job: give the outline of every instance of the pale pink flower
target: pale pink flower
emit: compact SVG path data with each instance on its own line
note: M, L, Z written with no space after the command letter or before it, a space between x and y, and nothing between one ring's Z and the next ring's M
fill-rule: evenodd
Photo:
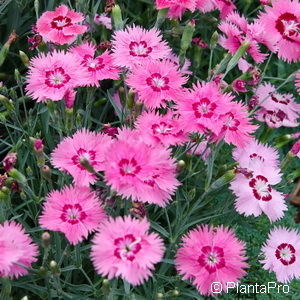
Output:
M250 170L254 167L259 163L264 163L266 168L275 167L279 167L279 154L277 149L271 147L266 144L260 144L257 140L253 139L243 148L235 148L232 154L234 159L238 162L240 167L250 169Z
M156 108L166 105L166 100L180 101L182 96L182 87L187 81L187 77L184 77L173 63L163 60L165 61L151 61L144 65L136 65L128 76L126 82L134 91L138 93L139 101L143 101L147 108Z
M155 233L149 233L150 224L145 218L141 220L135 219L129 216L119 217L115 219L110 218L107 222L102 225L98 233L94 236L91 254L92 262L98 274L106 276L110 279L120 277L133 285L137 285L141 284L152 276L151 272L154 268L155 264L161 261L164 251L164 247L162 239Z
M280 110L285 114L287 119L295 123L300 114L300 104L296 103L295 98L292 94L287 94L278 93L273 85L269 83L264 83L259 85L255 93L259 101L258 105L268 111L276 111Z
M128 199L130 198L134 201L156 204L160 206L165 206L171 200L171 196L175 193L176 189L180 184L176 177L176 169L175 160L170 157L171 152L158 144L154 147L148 145L142 141L139 131L135 130L122 129L118 135L118 140L114 140L110 147L107 149L103 166L105 177L105 181L120 195Z
M55 51L47 54L41 53L32 59L31 62L27 79L28 84L26 88L27 95L37 100L37 102L43 102L49 99L54 101L58 101L64 98L65 94L74 88L85 84L87 75L77 58L73 54Z
M106 215L100 204L99 200L94 192L90 191L90 189L86 187L72 186L66 186L60 191L54 190L49 193L46 198L46 201L43 206L43 211L39 219L40 226L49 230L62 232L71 244L76 244L88 237L89 233L94 232L106 218Z
M186 9L190 10L193 13L196 7L196 0L156 0L156 8L159 9L169 8L168 15L169 18L181 18L182 15Z
M294 62L300 60L300 37L299 33L300 23L300 5L299 1L287 0L272 1L272 6L264 6L266 12L261 14L259 19L261 23L265 26L265 37L269 43L266 44L272 52L277 52L276 50L278 49L278 56L284 60L290 62Z
M213 1L211 0L197 0L196 3L196 8L203 13L209 12L215 9L215 5Z
M30 267L33 262L37 261L38 251L38 246L32 242L32 240L28 234L26 234L24 228L19 224L13 221L9 222L5 221L3 225L0 224L0 277L7 276L11 278L16 278L28 274L28 270L14 263L18 263Z
M225 35L220 37L219 41L220 45L229 51L233 55L235 54L241 45L245 42L251 43L247 50L247 53L252 56L253 60L257 63L263 62L268 55L260 52L259 43L265 43L264 35L265 28L257 21L249 25L245 17L241 16L236 12L232 12L225 20L220 23L219 28Z
M199 143L196 143L192 144L190 151L189 149L188 152L190 154L192 154L199 155L206 163L211 153L211 148L210 150L209 144L207 139L205 139Z
M221 94L217 86L214 82L203 83L198 83L194 85L192 90L188 93L179 101L177 106L182 118L182 124L189 132L198 132L203 133L206 128L218 135L221 131L223 127L223 122L220 118L222 115L230 112L230 101L234 98L229 94Z
M85 129L77 131L73 136L64 138L52 152L51 161L53 166L73 176L74 182L78 185L86 186L95 182L97 178L96 175L90 172L83 167L80 161L85 158L95 171L99 171L102 170L104 159L104 153L110 145L113 140L107 135L100 133L91 132Z
M223 126L217 138L218 139L224 138L225 142L232 144L238 147L244 147L252 138L251 134L257 129L256 125L251 124L249 116L248 118L248 113L245 106L238 102L231 102L229 106L230 111L222 115L219 119L223 124Z
M197 288L200 294L205 296L214 294L212 288L212 282L218 282L223 287L223 291L226 291L226 284L229 282L239 282L240 278L246 275L245 268L249 268L246 262L246 258L245 244L237 239L233 230L226 227L220 226L214 228L207 225L202 225L188 232L182 239L183 241L176 255L175 262L179 274L183 275L183 280L190 280Z
M240 214L244 214L246 216L254 215L256 217L264 213L268 216L269 220L273 222L283 217L284 213L287 209L283 194L277 191L272 186L280 183L281 179L280 171L278 168L266 167L266 165L258 161L251 166L252 175L248 176L241 174L237 174L235 178L230 184L230 188L238 198L235 201L235 208Z
M265 257L261 262L263 264L263 268L271 272L275 272L277 280L280 282L287 283L294 279L300 279L300 234L296 229L292 229L284 227L276 227L270 232L267 240L261 250Z
M61 5L54 10L56 11L45 11L42 15L37 21L36 27L36 31L42 36L44 41L62 45L65 44L70 44L75 41L78 35L87 31L87 27L80 24L83 22L84 18L83 14L70 10L66 5Z
M261 108L255 113L255 117L258 121L262 122L266 122L267 126L271 128L278 128L282 126L287 127L297 127L299 124L296 119L292 120L290 120L286 114L281 110L277 109L273 110L267 110L263 108Z
M113 57L116 65L122 67L132 68L134 65L139 64L143 65L152 60L162 59L168 56L171 51L166 42L162 40L162 37L157 29L153 29L147 30L139 26L132 25L132 27L128 27L123 30L119 30L114 33L112 43Z
M112 57L110 53L106 51L102 54L98 56L96 54L96 47L91 43L86 42L78 46L76 46L70 49L70 52L74 54L78 58L82 65L82 69L84 68L88 76L86 81L86 85L99 87L99 80L110 79L116 80L120 78L119 77L120 69L114 65Z
M188 134L182 128L181 119L170 111L165 115L160 115L153 112L145 112L139 116L135 124L136 129L138 130L143 140L146 144L151 145L161 144L167 147L171 145L179 145L185 143L188 139Z
M106 27L107 29L112 30L112 22L110 17L109 17L105 14L96 14L94 18L94 22L98 25L102 25Z

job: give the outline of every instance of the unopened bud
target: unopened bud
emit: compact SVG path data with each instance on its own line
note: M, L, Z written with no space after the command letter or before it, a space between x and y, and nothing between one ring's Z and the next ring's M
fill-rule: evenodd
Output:
M173 290L172 293L173 296L175 297L179 296L180 292L177 290Z
M126 104L126 96L125 89L122 87L121 86L118 90L118 92L121 104L123 105L121 106L125 106Z
M15 69L14 72L14 76L17 83L17 84L21 84L22 82L21 75L18 69Z
M176 169L177 173L180 173L185 168L185 164L186 165L184 160L179 160L177 164L177 168Z
M212 35L211 39L210 40L210 49L214 49L216 46L218 42L219 36L217 31L215 31Z
M115 30L122 30L124 25L124 23L122 17L122 13L121 9L119 5L114 5L112 9L112 18Z
M127 105L128 109L132 109L134 105L135 95L133 90L131 89L130 89L128 94Z
M44 248L48 248L50 244L51 240L51 238L50 233L46 231L46 232L43 233L41 237L42 239L42 244Z
M41 174L47 181L51 181L51 169L48 167L50 166L44 165L42 167L41 165L40 171L41 169Z
M157 293L156 298L158 300L160 300L164 298L164 294L162 293Z
M2 95L0 95L0 103L9 111L15 110L14 109L13 101Z
M56 261L52 260L50 263L50 269L51 273L56 275L59 274L59 268Z
M105 279L104 279L102 283L102 291L104 295L104 296L108 296L110 293L110 284L109 280Z
M18 182L22 184L26 184L27 182L26 178L21 172L14 168L12 168L8 173L10 177L11 177L17 181Z
M47 269L45 267L41 266L38 271L38 273L41 277L45 277L47 274Z

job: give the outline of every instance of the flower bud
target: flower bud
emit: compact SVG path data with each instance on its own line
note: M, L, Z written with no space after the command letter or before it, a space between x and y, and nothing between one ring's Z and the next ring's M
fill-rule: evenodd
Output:
M135 96L134 91L131 89L130 89L128 94L127 105L128 109L132 109L134 104Z
M112 9L112 18L115 30L122 30L124 25L124 23L122 17L122 13L121 9L119 5L114 5Z
M15 165L17 161L17 153L13 152L10 153L9 152L3 160L3 166L6 172L9 172Z
M156 20L155 27L158 28L163 24L167 16L168 10L168 8L163 8L165 9L160 9L158 12Z
M102 283L102 291L104 295L104 296L108 296L110 293L110 284L109 280L105 279L104 279Z
M42 277L46 277L47 273L47 269L45 267L41 266L38 271L38 275Z
M47 181L51 181L51 169L48 167L50 166L44 165L42 167L41 165L40 172L41 170L41 174Z
M156 298L158 300L160 300L164 298L164 294L162 293L157 293Z
M186 165L184 160L179 160L177 164L176 171L178 173L182 172L185 167L185 165Z
M51 240L51 235L50 237L49 231L48 233L47 231L43 233L41 237L42 239L42 244L44 248L48 248L50 244Z
M57 275L60 273L59 268L56 261L52 260L50 263L50 270L52 274Z
M24 52L20 50L19 52L19 56L23 64L27 67L31 66L30 65L30 61L28 57Z
M9 111L13 111L14 109L13 101L2 95L0 95L0 103Z
M211 36L209 47L210 45L210 49L214 49L216 46L218 42L219 38L218 32L216 31L212 34L212 38Z
M10 177L11 177L17 181L18 182L22 184L26 184L27 182L26 178L21 172L14 168L12 168L8 173Z
M126 95L124 87L120 87L118 90L118 92L121 104L123 105L121 106L125 106L126 104Z

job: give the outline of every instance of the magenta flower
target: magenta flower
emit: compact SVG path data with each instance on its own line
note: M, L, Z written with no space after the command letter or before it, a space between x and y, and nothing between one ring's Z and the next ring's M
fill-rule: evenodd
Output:
M203 133L206 128L210 130L217 135L220 133L224 125L221 119L221 115L228 113L230 113L230 101L234 98L229 94L221 94L216 84L212 82L207 83L203 82L194 85L192 90L188 93L179 101L177 106L182 118L182 124L189 132L198 132Z
M299 34L300 22L300 4L298 1L288 0L281 0L277 1L273 1L272 6L264 6L266 12L261 14L259 19L261 23L265 26L265 35L268 43L267 45L272 52L277 52L276 50L278 49L278 56L284 60L290 62L294 62L300 60L300 38Z
M111 279L115 277L120 277L133 285L137 285L141 284L150 277L155 264L161 261L164 251L164 247L162 239L155 233L148 233L151 224L145 219L140 220L134 219L129 216L123 217L118 217L115 219L110 218L100 229L93 240L94 245L92 246L91 257L95 268L98 273Z
M28 84L26 88L27 95L37 100L37 102L43 102L49 99L54 101L58 101L64 98L65 94L74 88L85 84L87 75L77 58L73 54L55 51L47 54L41 53L32 59L27 79Z
M110 147L107 150L103 167L105 175L105 181L120 195L126 198L130 198L134 201L156 204L163 207L169 202L176 189L181 183L175 178L176 168L175 162L170 156L170 151L158 145L154 147L145 144L141 139L139 131L123 130L118 133L118 140L114 140Z
M7 276L11 278L22 276L28 274L27 270L20 266L14 263L18 263L30 267L33 262L37 261L38 250L38 246L32 242L32 240L28 234L26 234L22 226L13 221L9 222L5 221L3 225L0 224L0 277Z
M267 240L262 248L262 251L265 257L261 262L263 264L263 268L271 272L275 272L278 281L285 283L289 282L293 279L300 279L300 233L296 230L283 227L276 227L270 232Z
M133 68L132 73L129 74L126 83L138 93L139 100L143 102L147 108L156 108L166 105L166 100L180 100L182 96L182 86L187 82L187 78L182 76L182 75L175 65L171 62L167 61L152 61L144 65L138 65Z
M100 203L95 193L90 191L88 187L66 186L60 191L54 190L47 195L42 214L39 219L40 226L46 229L56 231L62 232L71 244L76 244L88 237L89 233L94 232L105 219L106 215L100 204Z
M202 225L190 231L181 239L183 240L181 248L177 252L175 261L178 272L182 275L184 280L188 279L196 286L200 294L205 295L211 295L213 291L210 286L214 282L219 282L223 287L224 292L227 282L237 282L247 273L243 270L248 267L245 254L245 244L237 239L233 230L226 227L221 226L214 228L206 225Z
M238 162L240 167L245 168L252 170L256 165L261 164L265 164L266 168L271 168L275 167L275 168L279 166L279 154L277 149L271 147L266 144L260 144L257 140L253 139L243 148L235 148L233 152L233 158Z
M250 176L246 176L243 174L237 174L236 178L231 183L230 188L237 197L235 201L235 209L241 214L248 216L252 215L256 217L264 213L268 216L269 220L273 222L283 217L284 213L287 209L283 194L274 189L273 185L280 183L281 179L280 169L276 168L268 167L263 163L258 163L253 165L251 171L252 171Z
M88 171L81 163L81 159L87 160L90 166L96 171L102 170L103 166L105 152L112 142L112 138L104 134L91 132L85 129L77 131L72 137L67 137L62 140L53 151L51 159L52 165L60 170L68 173L73 176L74 182L78 185L86 186L95 182L97 178L96 175Z
M250 123L250 119L247 112L245 107L239 102L231 102L229 106L230 111L222 115L219 120L224 124L219 135L217 138L219 139L223 138L228 144L232 144L238 147L243 147L253 138L251 135L257 128L257 126Z
M188 139L187 132L183 131L180 117L173 115L172 112L169 112L165 115L160 115L153 112L146 112L141 115L138 118L135 125L136 128L139 132L144 142L149 145L155 145L160 143L166 147L172 145L176 145L185 143Z
M268 55L260 52L259 43L265 43L265 30L264 26L257 21L251 24L248 24L247 19L236 12L232 12L225 20L220 23L219 28L225 35L219 39L219 43L233 55L235 54L244 41L251 43L247 50L247 53L252 56L253 60L257 63L262 63Z
M95 45L86 42L78 46L71 48L70 52L74 54L80 61L82 65L85 69L85 71L88 75L86 82L86 85L99 87L99 81L106 79L112 79L116 80L120 78L119 77L120 69L113 64L113 60L111 55L107 50L99 56L95 56L96 52L96 48Z
M87 27L81 24L85 17L80 13L68 9L68 7L64 5L61 5L54 10L56 11L45 11L42 15L37 21L36 27L36 31L42 36L44 41L62 45L65 44L70 44L75 41L78 35L87 31Z
M135 25L122 30L116 31L113 36L112 45L113 54L112 55L117 66L131 68L135 66L133 65L139 64L143 65L152 60L162 59L166 57L171 51L166 42L162 40L162 37L157 29L153 29L147 30Z

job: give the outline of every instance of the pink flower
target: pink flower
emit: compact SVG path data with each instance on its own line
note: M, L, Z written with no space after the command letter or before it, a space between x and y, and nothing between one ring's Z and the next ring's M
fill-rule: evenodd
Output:
M227 282L238 282L239 278L243 277L246 273L243 269L247 268L245 248L245 244L237 239L233 230L226 227L221 226L214 228L207 225L202 225L190 231L182 238L183 242L181 247L176 254L175 264L179 274L183 275L183 280L189 279L197 288L200 294L205 295L213 295L214 291L210 288L213 282L219 282L223 287L224 292Z
M156 8L159 9L169 8L168 15L169 18L181 18L182 15L186 9L189 9L193 13L196 7L196 0L156 0Z
M156 108L166 105L165 100L181 100L182 92L182 86L187 82L187 78L182 76L182 75L174 64L168 61L151 61L144 65L138 65L133 68L132 73L129 74L126 83L138 93L139 100L143 102L147 108Z
M206 163L211 153L211 148L210 150L209 144L207 139L205 139L199 143L196 143L192 144L192 146L190 150L188 150L188 153L191 154L199 155Z
M134 201L156 204L163 207L169 202L176 189L181 183L175 178L176 170L175 162L170 156L170 151L159 145L153 147L146 144L142 141L139 131L123 130L119 131L118 140L115 140L107 150L103 167L107 184L119 194L126 198L130 198Z
M246 216L254 215L256 217L264 213L267 215L271 222L273 222L283 217L284 213L287 209L284 199L284 196L273 188L273 186L281 182L281 175L278 168L266 167L265 163L257 163L252 165L252 176L246 176L242 174L237 174L236 178L231 183L230 188L237 197L235 204L235 208L240 214L244 214Z
M115 277L120 277L133 285L137 285L141 284L150 277L155 264L161 261L164 251L164 247L162 239L155 233L148 233L150 227L150 223L146 219L138 220L126 215L124 218L118 217L115 219L110 218L100 229L93 240L93 244L91 253L91 257L95 268L98 273L111 279Z
M292 147L290 151L291 153L299 157L300 159L300 140L298 140Z
M193 73L189 70L191 64L190 60L186 58L183 66L180 69L179 57L176 55L172 53L170 53L165 59L165 60L170 62L174 64L174 66L176 66L179 71L181 71L182 74L187 74L189 75Z
M7 276L11 278L22 276L28 274L28 271L22 267L15 264L16 263L22 264L30 268L33 262L37 261L38 249L37 245L33 244L32 240L28 234L26 234L22 226L13 221L9 222L5 221L3 225L0 224L0 277Z
M71 48L70 52L74 54L80 61L85 71L88 75L86 82L86 84L90 86L94 86L99 87L99 80L109 79L113 79L115 80L119 79L119 75L120 71L118 67L114 66L113 61L111 54L107 51L100 55L101 56L96 56L96 49L95 45L86 42L78 46Z
M54 11L45 11L42 15L37 21L36 27L36 31L42 36L44 41L62 45L65 44L70 44L75 41L78 35L86 32L87 27L79 24L85 19L83 15L72 10L69 10L67 6L61 5Z
M70 109L74 107L74 105L76 98L76 94L77 92L75 90L71 89L69 90L67 90L64 96L64 99L66 108Z
M219 10L220 11L220 15L221 19L225 19L229 14L233 12L236 7L233 2L232 0L212 0L215 6L215 8Z
M163 59L163 58L167 57L170 52L171 51L166 42L162 40L162 37L157 29L153 29L147 30L135 25L124 30L116 31L113 36L112 45L113 54L112 55L117 66L131 68L138 64L144 65L151 60Z
M196 3L196 8L203 13L209 12L215 9L215 5L213 1L211 0L197 0Z
M233 152L233 158L238 162L240 167L249 169L253 169L258 164L265 164L265 167L268 168L279 167L279 154L276 149L271 147L266 144L260 144L257 140L253 139L243 148L235 148Z
M102 15L96 14L94 18L94 22L98 25L102 25L106 27L107 29L112 30L112 23L111 18L106 16L106 14L100 14Z
M247 112L246 108L241 103L237 102L232 102L229 106L230 111L222 115L219 120L224 124L219 135L217 138L219 139L223 138L228 144L232 144L238 147L244 147L252 138L251 134L257 129L257 126L250 123L250 119Z
M76 244L87 238L89 233L94 232L105 219L106 215L104 211L101 207L98 199L95 193L90 191L88 187L70 186L66 186L60 191L54 190L47 195L46 200L43 207L43 211L39 219L40 226L46 229L56 231L62 232L71 244Z
M55 51L51 53L46 54L42 53L32 59L27 79L28 84L26 88L27 95L37 100L37 102L44 102L48 99L55 101L63 99L66 93L74 88L85 84L87 75L84 71L83 68L74 54Z
M265 243L261 250L265 257L261 262L263 264L263 268L271 272L275 272L278 282L288 283L293 279L300 279L300 236L299 232L295 229L291 229L283 227L275 227L269 234L268 239Z
M4 158L2 164L3 162L3 167L6 172L7 172L11 171L12 167L13 169L17 162L17 153L15 152L11 152L7 154Z
M266 30L265 33L268 44L266 44L272 52L277 52L278 48L278 56L284 60L290 62L294 62L300 59L300 38L299 34L300 20L300 5L299 1L287 0L272 1L272 6L264 6L266 12L261 14L259 20L264 25Z
M153 112L145 112L139 116L136 122L135 127L139 132L144 142L149 145L155 145L160 143L166 147L172 145L176 145L185 143L188 139L187 133L183 130L180 117L173 115L172 112L169 112L165 115L160 115Z
M245 17L241 16L236 12L232 12L225 20L220 23L219 28L226 36L222 36L219 40L220 45L229 51L233 55L235 54L244 41L250 42L250 46L248 47L247 52L251 55L253 59L256 63L260 63L264 61L267 55L260 52L259 43L265 43L265 30L263 26L257 21L251 24L248 23Z
M194 85L192 90L183 97L178 103L178 110L181 114L183 126L190 132L198 132L203 133L204 129L206 128L210 130L215 134L219 134L223 127L223 123L219 116L230 112L230 101L234 98L229 94L221 94L217 86L214 82L207 82L209 83L202 82Z
M295 98L292 94L283 94L276 92L276 88L272 84L268 83L264 83L259 85L255 93L259 101L258 105L268 111L276 111L281 110L286 116L286 118L292 122L296 122L296 121L300 114L300 104L296 103Z
M232 89L236 92L246 92L248 91L246 87L244 86L246 86L246 82L245 81L240 79L237 79L232 82Z
M51 161L54 166L62 171L67 172L73 176L74 182L78 185L87 186L97 180L96 175L91 173L82 166L81 161L83 159L87 160L94 170L98 171L102 170L104 159L104 153L111 144L112 140L109 136L104 134L91 132L85 129L77 131L73 136L64 138L57 146L52 153Z

